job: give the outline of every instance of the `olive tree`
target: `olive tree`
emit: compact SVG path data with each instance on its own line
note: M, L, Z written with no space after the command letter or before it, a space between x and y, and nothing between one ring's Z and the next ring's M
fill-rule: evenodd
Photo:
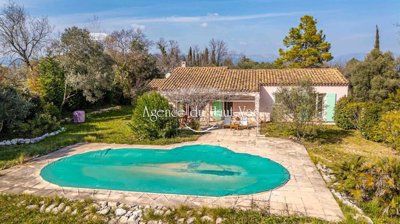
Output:
M294 126L296 133L297 138L303 138L305 135L305 128L307 124L315 120L317 115L316 110L316 97L317 95L315 90L311 83L307 81L303 81L295 86L291 87L279 87L275 94L276 101L273 110L274 116L274 120L281 122L292 122Z
M60 45L62 54L60 56L60 60L64 70L65 81L64 85L62 106L73 96L79 92L81 92L87 101L94 102L102 98L105 91L111 89L113 78L113 73L112 69L113 61L111 57L105 53L102 45L98 42L92 39L88 30L76 27L66 28L66 30L61 36L61 41Z

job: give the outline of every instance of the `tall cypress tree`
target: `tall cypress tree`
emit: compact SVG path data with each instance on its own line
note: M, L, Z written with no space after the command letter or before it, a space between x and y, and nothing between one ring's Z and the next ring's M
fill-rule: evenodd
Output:
M208 48L205 48L204 55L204 63L205 65L209 65L209 53Z
M190 66L192 65L192 59L193 61L192 56L192 48L190 47L188 52L187 61L187 65Z
M380 38L378 25L376 25L376 34L375 43L375 47L373 48L380 50Z

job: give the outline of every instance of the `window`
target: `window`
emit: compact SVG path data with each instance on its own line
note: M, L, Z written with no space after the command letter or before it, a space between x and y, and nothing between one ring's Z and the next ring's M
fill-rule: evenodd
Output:
M224 116L233 116L233 102L224 102Z
M324 102L326 94L317 94L316 104L317 116L319 118L323 118L324 114L324 109L325 111L324 105L325 103Z

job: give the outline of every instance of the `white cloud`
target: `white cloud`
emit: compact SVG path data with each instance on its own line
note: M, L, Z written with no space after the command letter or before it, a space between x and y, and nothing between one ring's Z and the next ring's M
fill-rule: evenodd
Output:
M145 25L142 25L140 24L135 23L133 24L132 25L133 30L138 31L136 30L141 30L142 31L146 28Z
M222 16L216 13L210 14L206 16L180 16L162 17L158 17L139 19L135 19L129 20L133 23L188 23L201 22L203 23L219 21L232 21L247 20L278 17L296 15L300 14L304 14L306 12L290 12L288 13L272 13L258 14L254 14L234 16Z
M206 26L207 28L208 24L207 22L204 22L200 24L201 26L205 28Z
M248 44L248 43L244 41L240 41L239 44L243 46L247 46Z

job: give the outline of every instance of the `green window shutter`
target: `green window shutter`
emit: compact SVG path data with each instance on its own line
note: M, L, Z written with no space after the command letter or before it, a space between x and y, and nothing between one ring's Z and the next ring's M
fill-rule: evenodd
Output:
M327 94L326 95L325 115L325 121L327 122L331 122L335 121L333 120L335 108L336 102L336 93L329 93Z
M213 106L212 111L213 109L213 118L216 120L221 120L222 118L223 102L221 101L214 101L212 105Z

